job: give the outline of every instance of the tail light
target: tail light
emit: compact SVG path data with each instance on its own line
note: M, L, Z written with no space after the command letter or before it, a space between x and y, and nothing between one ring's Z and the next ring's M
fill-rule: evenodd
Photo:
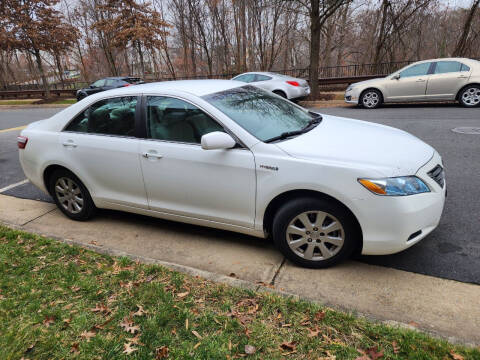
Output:
M299 85L300 84L296 81L286 81L287 83L293 86L294 86L298 87Z
M131 86L133 84L128 83L128 84L123 85L123 87Z
M17 139L17 144L19 149L25 149L26 146L28 141L28 138L24 136L18 136Z

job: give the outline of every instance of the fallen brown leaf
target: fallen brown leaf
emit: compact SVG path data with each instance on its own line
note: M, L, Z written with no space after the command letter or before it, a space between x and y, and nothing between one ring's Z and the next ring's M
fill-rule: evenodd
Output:
M82 336L80 337L87 340L88 343L90 340L90 338L95 337L96 333L95 331L91 330L89 331L83 331L80 336Z
M289 351L295 351L296 349L296 342L292 341L293 342L283 342L280 346L281 349Z
M202 337L197 331L193 330L192 329L192 334L198 338L198 339L202 339Z
M75 355L80 353L79 348L79 343L75 343L71 345L70 353L76 354Z
M138 310L131 315L136 316L143 316L146 312L143 308L143 306L137 304Z
M198 342L193 348L193 349L197 349L201 344L201 342Z
M316 337L317 337L320 332L319 328L317 327L313 330L309 328L307 328L308 332L309 332L308 336L309 338Z
M121 326L124 330L125 331L129 333L134 334L140 330L139 326L135 325L134 324L133 320L131 318L125 317L121 323L120 324L120 328Z
M189 296L189 291L185 291L187 292L178 293L177 296L177 297L181 299L187 296L188 294Z
M155 355L156 355L155 359L163 359L168 357L169 351L168 347L166 346L162 346L160 347L155 349Z
M131 338L127 338L128 342L130 342L132 344L140 345L144 345L144 344L140 342L140 338L141 334L139 332L135 337Z
M110 313L111 313L111 311L106 305L102 304L97 304L95 308L89 309L93 312L98 312L107 315Z
M137 348L133 347L132 348L132 343L125 343L124 345L124 349L122 353L128 355L138 350Z
M367 355L373 360L376 360L382 358L384 354L383 351L383 350L378 351L378 348L375 346L366 350Z
M419 326L419 324L414 321L412 321L407 324L413 327L418 328Z
M244 351L246 352L244 353L250 355L255 354L256 350L255 346L249 345L245 345Z
M47 327L48 327L55 322L55 318L52 316L46 316L44 320L43 321L43 325Z
M399 354L398 353L400 349L400 347L399 347L397 342L395 341L393 341L392 344L393 351L395 354Z
M450 354L454 360L464 360L464 357L461 355L457 354L452 350L451 349Z
M324 319L326 315L325 311L320 311L316 313L314 317L316 321L319 321Z

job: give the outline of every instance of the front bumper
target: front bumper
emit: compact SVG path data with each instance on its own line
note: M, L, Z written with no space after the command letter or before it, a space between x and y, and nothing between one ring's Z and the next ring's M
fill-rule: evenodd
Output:
M357 94L352 90L347 92L346 91L344 98L346 103L358 105L359 98Z
M431 191L427 193L407 196L395 196L389 197L370 194L363 199L356 200L357 208L362 207L357 216L362 228L363 236L363 243L362 254L369 255L385 255L400 252L419 242L438 226L443 211L446 194L446 184L442 187L427 174L438 165L442 165L440 156L436 152L431 160L414 174L422 179L429 187Z

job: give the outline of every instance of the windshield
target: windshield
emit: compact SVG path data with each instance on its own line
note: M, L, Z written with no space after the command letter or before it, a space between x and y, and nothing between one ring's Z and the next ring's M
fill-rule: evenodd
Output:
M310 125L312 120L320 115L310 113L286 100L266 91L247 85L204 96L202 98L224 113L251 134L262 141L267 141L280 136L285 133L301 131Z

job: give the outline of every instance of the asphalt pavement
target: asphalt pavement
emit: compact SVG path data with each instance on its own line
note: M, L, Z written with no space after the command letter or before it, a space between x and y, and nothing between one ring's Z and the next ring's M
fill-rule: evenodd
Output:
M401 253L388 256L363 256L359 259L364 262L449 279L480 284L480 136L453 132L452 129L458 127L480 127L480 109L465 109L452 104L439 105L401 105L387 106L374 110L367 110L354 107L341 107L317 109L322 113L380 123L408 131L436 148L443 157L447 176L448 196L444 213L439 227L418 244ZM18 183L25 179L18 160L16 137L21 130L6 131L52 115L61 109L30 109L0 110L0 191L4 195L47 201L52 200L28 182L5 191L1 190L10 185Z

